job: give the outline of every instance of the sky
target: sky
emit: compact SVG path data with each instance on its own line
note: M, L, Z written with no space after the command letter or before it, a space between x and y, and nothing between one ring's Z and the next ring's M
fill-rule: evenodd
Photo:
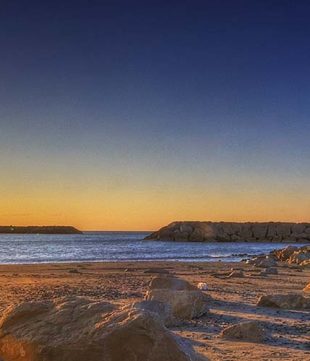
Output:
M250 221L310 221L310 1L265 0L169 1L111 1L66 1L2 0L0 7L0 225L72 225L84 230L153 230L176 220Z

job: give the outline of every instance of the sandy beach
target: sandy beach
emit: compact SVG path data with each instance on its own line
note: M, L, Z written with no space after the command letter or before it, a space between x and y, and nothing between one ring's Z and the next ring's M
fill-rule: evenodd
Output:
M129 303L143 299L149 282L155 275L158 268L167 270L171 273L192 283L205 282L208 286L206 293L212 297L209 304L210 312L204 316L178 327L172 327L173 331L188 339L196 350L213 360L266 360L288 360L301 361L310 360L310 313L306 311L292 311L260 307L255 307L259 297L265 294L299 292L309 283L310 270L301 270L296 268L278 267L279 275L259 276L260 269L243 263L222 263L140 262L116 262L114 263L92 263L5 265L0 265L0 305L2 311L10 304L24 301L49 300L64 296L86 296L96 300L105 300L121 304ZM228 341L218 337L224 327L248 320L260 320L268 333L268 339L262 343ZM245 270L245 277L226 278L232 268Z

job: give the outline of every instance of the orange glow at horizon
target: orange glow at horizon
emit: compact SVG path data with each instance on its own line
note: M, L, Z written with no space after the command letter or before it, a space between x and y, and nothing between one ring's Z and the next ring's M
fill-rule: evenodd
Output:
M180 190L153 190L106 192L95 189L82 192L73 192L69 190L44 192L27 192L23 195L19 194L11 194L2 199L0 211L0 225L71 225L82 230L155 230L173 221L179 220L224 221L280 221L303 222L309 221L310 207L308 202L303 202L296 194L248 192L224 192L214 189L210 191L202 190L193 191L184 189Z

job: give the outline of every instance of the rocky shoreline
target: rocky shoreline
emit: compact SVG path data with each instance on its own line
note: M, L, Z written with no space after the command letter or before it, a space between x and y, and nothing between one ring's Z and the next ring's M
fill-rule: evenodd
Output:
M185 241L194 242L274 242L303 243L310 242L310 223L297 223L275 222L246 222L242 223L232 222L217 222L181 221L171 223L146 237L145 240Z
M265 267L265 268L278 266L282 266L287 267L287 266L303 268L310 268L310 246L297 247L295 246L288 246L283 249L275 250L269 253L269 255L261 255L257 256L250 260L245 261L257 267Z

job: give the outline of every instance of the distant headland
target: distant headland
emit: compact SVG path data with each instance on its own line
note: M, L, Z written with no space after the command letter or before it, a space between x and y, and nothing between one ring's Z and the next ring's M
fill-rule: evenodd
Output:
M0 226L0 233L13 234L82 234L83 232L71 226Z
M301 243L310 242L310 223L297 223L275 222L246 222L242 223L232 222L216 222L182 221L172 223L145 237L145 240L189 241L194 242L204 241L209 242L215 241L216 242L286 242Z

